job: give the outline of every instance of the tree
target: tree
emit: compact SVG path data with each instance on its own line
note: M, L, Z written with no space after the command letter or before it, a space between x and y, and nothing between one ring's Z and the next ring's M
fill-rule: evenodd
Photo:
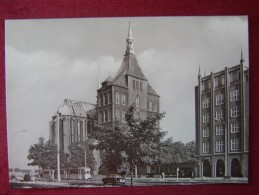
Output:
M32 162L28 163L28 166L38 166L42 169L56 169L57 167L57 147L53 142L49 140L50 141L45 142L45 139L42 137L40 137L38 143L30 146L28 153L29 153L27 157L28 160L32 160ZM68 154L65 154L61 149L60 154L61 166L62 168L67 166L67 162Z
M160 158L160 163L163 164L169 164L186 163L197 164L198 162L198 155L196 154L195 143L194 141L189 142L185 144L179 141L180 142L173 142L172 138L168 138L168 139L161 143L162 153L161 151Z
M117 158L112 161L107 162L108 166L114 170L114 167L118 167L123 164L128 166L128 168L131 174L131 185L133 185L133 171L134 167L146 165L151 165L157 162L160 151L160 140L165 136L166 132L161 131L157 124L165 115L164 113L155 113L152 116L148 117L144 120L138 119L134 117L135 109L132 105L127 112L125 117L126 119L127 125L123 124L116 120L113 128L109 128L101 127L97 128L96 137L98 141L98 149L105 152L106 159L111 159L112 155ZM115 163L117 161L117 165L112 163Z
M69 146L70 155L69 162L69 166L75 168L80 167L84 167L85 165L85 150L86 152L86 166L90 168L92 171L96 169L96 163L94 158L93 153L90 149L88 144L85 142L76 142L78 143L74 143Z

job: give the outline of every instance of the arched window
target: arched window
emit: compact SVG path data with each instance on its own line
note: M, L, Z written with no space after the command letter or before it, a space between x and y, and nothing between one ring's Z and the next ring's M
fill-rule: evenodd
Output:
M106 104L106 94L104 94L103 97L103 106L107 105Z
M152 101L150 99L149 104L149 111L152 111L153 107Z
M126 95L124 94L122 94L122 105L126 105Z
M120 96L118 92L116 92L116 104L120 104Z
M120 120L120 113L118 109L116 111L116 119L119 120Z
M141 107L140 106L140 100L139 96L136 96L135 103L137 108Z
M125 113L126 115L125 111L122 111L122 122L126 122L125 117Z

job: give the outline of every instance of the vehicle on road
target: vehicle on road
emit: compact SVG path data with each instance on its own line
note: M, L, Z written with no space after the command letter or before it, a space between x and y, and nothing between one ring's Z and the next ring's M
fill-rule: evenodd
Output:
M126 181L124 178L119 175L108 175L104 178L102 178L102 182L105 184L111 184L115 185L116 184L120 184L124 185Z

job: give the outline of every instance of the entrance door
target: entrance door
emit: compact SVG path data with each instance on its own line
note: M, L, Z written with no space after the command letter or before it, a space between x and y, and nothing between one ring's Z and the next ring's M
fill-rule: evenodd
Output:
M217 162L216 167L216 177L223 177L225 172L225 165L223 160L219 159Z
M211 177L211 166L209 160L205 160L203 163L203 176L207 177Z
M239 160L235 158L235 159L232 160L231 165L231 176L234 177L241 177L241 167L240 162Z

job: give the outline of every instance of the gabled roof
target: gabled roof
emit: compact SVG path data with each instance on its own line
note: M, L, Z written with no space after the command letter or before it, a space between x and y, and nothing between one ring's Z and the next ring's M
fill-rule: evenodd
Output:
M75 100L65 99L63 105L58 108L58 113L61 115L74 116L83 117L87 117L87 114L90 110L94 110L96 105L80 101Z
M152 95L160 97L151 86L148 82L148 91L147 91L149 95Z
M140 67L135 55L130 53L130 54L125 55L120 68L119 69L116 75L113 80L113 84L119 85L127 87L125 76L128 75L135 77L140 79L147 80L147 79L143 73Z

